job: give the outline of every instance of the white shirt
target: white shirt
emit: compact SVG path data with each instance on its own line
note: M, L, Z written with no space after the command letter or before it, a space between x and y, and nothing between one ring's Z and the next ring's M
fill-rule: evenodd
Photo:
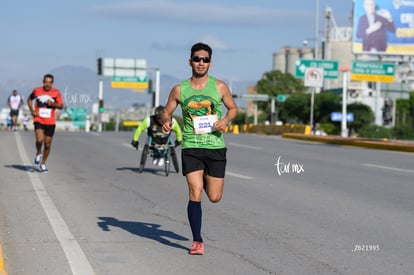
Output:
M21 102L22 104L22 97L19 95L13 96L15 95L11 95L9 98L10 106L12 110L18 110L20 107Z

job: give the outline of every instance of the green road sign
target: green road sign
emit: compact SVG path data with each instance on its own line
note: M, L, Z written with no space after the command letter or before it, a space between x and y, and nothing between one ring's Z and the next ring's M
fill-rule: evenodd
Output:
M304 78L306 68L319 68L324 69L324 79L337 79L339 74L338 65L338 61L327 60L307 59L300 59L296 61L295 72L296 77L300 78Z
M117 76L113 76L112 78L112 82L147 82L148 80L148 78L146 76L141 78L142 77L133 77Z
M74 117L73 120L73 124L74 126L85 127L86 125L86 117Z
M67 110L68 116L73 118L74 117L86 117L88 113L88 109L86 108L68 108Z
M68 116L72 118L74 126L85 127L85 124L86 118L88 114L88 109L86 108L68 108L67 110Z
M395 64L391 63L385 63L369 61L353 61L352 66L352 71L351 80L356 81L384 82L394 82Z
M287 97L289 97L289 95L285 94L278 94L276 98L277 102L282 102L286 101Z

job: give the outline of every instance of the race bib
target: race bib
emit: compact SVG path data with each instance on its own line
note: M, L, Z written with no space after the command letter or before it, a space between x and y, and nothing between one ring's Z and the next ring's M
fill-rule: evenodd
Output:
M193 121L194 125L194 130L196 134L199 134L210 133L214 131L214 127L213 126L216 121L218 121L217 115L206 115L208 116L204 116L194 117Z
M39 108L39 116L43 118L49 118L51 117L51 113L52 109L44 108Z

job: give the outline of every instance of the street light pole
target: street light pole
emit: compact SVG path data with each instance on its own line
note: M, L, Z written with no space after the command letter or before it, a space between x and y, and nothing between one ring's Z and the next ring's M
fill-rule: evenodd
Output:
M319 0L316 0L315 27L315 34L314 53L314 60L318 59L318 54L319 48L318 50L319 30ZM314 87L311 92L310 121L311 132L313 135L314 131L314 103L315 93L319 93L320 88Z
M104 79L100 78L98 84L98 98L99 102L102 102L103 100L103 80ZM102 114L99 109L98 112L98 121L97 130L98 132L102 132Z
M315 51L314 55L315 59L318 59L318 49L319 31L319 0L316 0L316 7L315 24L315 38L314 51Z
M350 69L349 67L344 66L339 69L343 72L343 81L342 100L342 109L341 128L341 137L347 137L348 135L347 122L347 91L348 77L348 73Z
M156 107L159 106L160 102L160 70L159 68L155 68L156 78L155 85L156 83L155 92L155 106L152 107Z
M310 117L310 122L311 132L313 135L314 131L314 99L316 90L320 88L315 87L313 89L312 87L311 98L311 107L310 105L311 110Z

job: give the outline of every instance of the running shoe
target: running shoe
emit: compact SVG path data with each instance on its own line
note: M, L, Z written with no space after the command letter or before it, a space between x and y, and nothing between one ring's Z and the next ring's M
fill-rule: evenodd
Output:
M36 165L40 165L40 162L42 158L42 154L36 154L34 160L34 164Z
M158 158L154 158L153 160L153 164L156 165L158 164L159 160Z
M160 158L157 164L159 166L164 166L164 158Z
M48 171L48 170L45 164L42 164L38 167L40 167L40 172L45 173L49 172Z
M204 255L204 243L202 242L193 241L192 246L189 252L190 255Z

